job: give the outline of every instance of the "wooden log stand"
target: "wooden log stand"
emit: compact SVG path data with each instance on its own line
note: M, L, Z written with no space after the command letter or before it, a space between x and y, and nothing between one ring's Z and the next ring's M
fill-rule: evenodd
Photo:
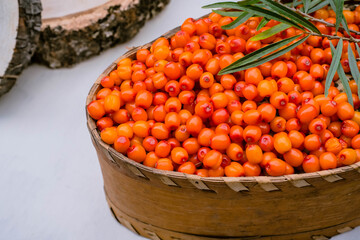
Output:
M23 69L27 66L31 59L31 58L35 51L39 37L41 25L41 13L42 9L40 0L12 0L10 1L0 1L0 28L2 39L0 46L0 97L12 88Z
M165 7L169 0L91 0L87 1L73 0L42 0L44 7L44 15L41 30L41 35L37 50L34 57L35 61L45 64L51 68L68 67L92 56L99 54L101 51L111 47L118 43L124 42L136 35L145 22Z

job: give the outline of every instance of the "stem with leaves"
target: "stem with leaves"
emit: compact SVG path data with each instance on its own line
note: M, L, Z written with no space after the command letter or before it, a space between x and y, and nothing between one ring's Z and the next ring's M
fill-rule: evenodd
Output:
M359 39L354 38L350 33L360 34L359 32L349 29L343 13L344 0L300 0L302 1L295 0L289 4L281 3L280 1L264 0L244 0L235 2L220 2L204 6L204 8L219 8L213 11L224 16L238 17L233 22L227 25L223 26L223 29L232 29L247 21L251 16L263 17L257 29L258 30L265 26L271 18L281 23L252 37L250 40L255 41L263 40L289 28L292 27L302 30L302 34L284 39L266 46L246 55L220 71L219 74L228 74L255 67L272 60L290 51L307 40L308 36L321 36L330 40L335 39L339 40L336 48L330 43L333 59L328 71L325 83L325 95L326 97L336 72L338 73L341 82L347 95L349 103L353 104L352 94L350 90L349 81L340 63L343 50L343 42L346 41L354 43L358 53L360 55ZM336 12L336 23L332 24L312 16L310 14L328 5ZM357 60L349 43L348 45L348 57L351 73L358 87L358 93L360 96L360 73L357 64ZM334 35L322 34L312 22L319 22L329 27L334 27L335 31ZM335 33L340 29L344 31L350 36L348 37L339 36Z

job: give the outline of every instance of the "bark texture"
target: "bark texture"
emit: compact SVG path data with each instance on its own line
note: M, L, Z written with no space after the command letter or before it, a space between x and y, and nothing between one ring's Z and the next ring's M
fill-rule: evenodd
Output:
M51 68L69 67L92 56L97 55L103 50L111 47L116 44L124 42L136 35L145 22L165 7L169 0L139 0L125 8L119 4L111 6L103 11L107 11L104 17L85 22L79 22L72 27L59 25L54 27L54 23L45 27L43 23L40 39L37 50L34 56L35 61L46 65ZM63 17L62 22L65 22Z
M39 38L41 27L41 14L42 8L40 0L19 0L19 26L18 24L16 43L13 56L3 76L0 76L0 97L7 92L12 88L15 83L18 76L27 65L30 61L35 51Z

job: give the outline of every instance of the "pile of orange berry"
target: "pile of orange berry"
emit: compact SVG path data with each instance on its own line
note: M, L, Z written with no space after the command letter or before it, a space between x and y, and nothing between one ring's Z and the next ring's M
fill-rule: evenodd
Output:
M234 29L224 31L221 27L230 23L236 18L222 16L212 12L208 17L197 20L190 18L184 21L179 31L169 39L162 37L153 42L150 49L141 49L136 52L136 59L125 58L119 61L115 70L101 80L102 89L96 94L96 99L87 106L88 113L95 120L103 141L131 159L150 167L164 170L175 171L207 177L227 176L231 177L269 175L274 176L331 169L360 161L360 136L359 132L360 116L348 102L346 94L341 92L332 83L327 98L324 94L325 79L332 59L329 43L329 39L317 36L310 36L306 42L274 60L265 63L259 66L231 74L219 75L219 71L243 56L271 43L300 34L301 30L290 28L261 41L250 41L251 37L280 23L272 20L258 31L256 29L262 18L253 17ZM350 29L358 31L360 20L360 7L353 11L343 11ZM324 8L313 13L317 17L333 24L336 20L334 11ZM355 109L360 106L356 83L352 79L350 83ZM341 62L346 73L350 71L346 52L349 42L344 41L344 51ZM333 34L335 29L320 23L314 23L322 33ZM355 46L351 43L354 54L358 56ZM331 40L333 44L337 46L338 40ZM339 37L347 33L338 32ZM336 73L334 80L339 79Z

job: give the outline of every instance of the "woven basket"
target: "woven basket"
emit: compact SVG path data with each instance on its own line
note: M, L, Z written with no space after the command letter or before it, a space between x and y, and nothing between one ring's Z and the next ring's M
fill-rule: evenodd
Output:
M132 160L117 152L113 148L102 141L93 119L87 114L87 125L100 162L104 180L105 192L108 203L116 219L123 225L134 232L151 239L173 240L190 239L199 240L222 239L274 239L278 240L301 239L310 239L321 240L350 230L360 224L360 162L352 165L330 170L311 173L297 174L278 177L269 177L265 176L232 178L228 177L207 178L175 172L165 171L147 167ZM91 89L87 98L86 106L92 101L101 87L100 83L101 79L115 69L118 61L123 58L134 58L138 49L151 47L151 43L142 46L129 51L109 66L99 77ZM170 38L180 28L176 28L162 36Z

